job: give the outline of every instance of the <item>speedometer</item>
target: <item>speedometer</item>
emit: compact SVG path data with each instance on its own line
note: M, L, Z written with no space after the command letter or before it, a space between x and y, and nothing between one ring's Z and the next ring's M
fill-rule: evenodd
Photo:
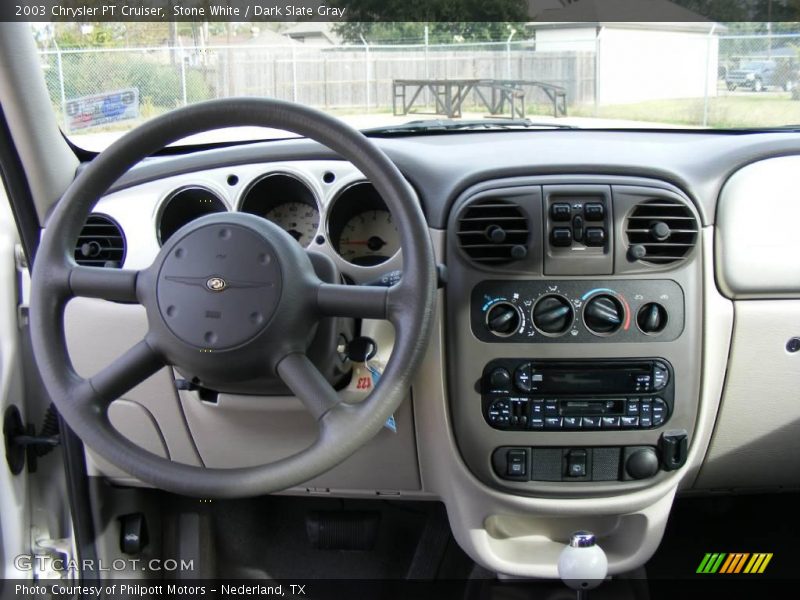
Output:
M347 261L360 266L371 266L381 264L393 256L400 247L399 235L391 214L388 210L368 210L359 213L350 218L343 226L338 241L335 245L338 253Z
M286 231L304 247L309 245L316 235L319 225L320 215L316 207L302 202L285 202L271 208L264 214L264 218L276 224Z

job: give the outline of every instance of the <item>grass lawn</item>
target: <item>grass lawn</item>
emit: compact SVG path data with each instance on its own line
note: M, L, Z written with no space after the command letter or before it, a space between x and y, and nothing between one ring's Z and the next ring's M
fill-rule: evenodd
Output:
M781 92L757 93L742 92L734 94L710 98L708 105L708 126L714 128L766 127L800 123L800 101L790 99L792 94ZM704 102L702 98L647 101L633 104L601 106L596 114L592 105L570 107L568 115L579 117L591 117L637 121L658 122L680 125L703 125Z

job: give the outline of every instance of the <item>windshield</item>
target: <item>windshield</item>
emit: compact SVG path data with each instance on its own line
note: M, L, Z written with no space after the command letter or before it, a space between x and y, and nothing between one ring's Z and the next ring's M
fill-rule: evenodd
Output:
M160 22L36 23L31 25L54 110L66 135L79 147L99 151L137 124L177 107L214 98L253 96L295 101L337 116L360 129L374 129L427 119L469 120L528 119L541 128L551 124L585 128L771 128L800 123L800 23L727 23L699 22L677 23L409 23L291 22L269 23ZM286 133L253 128L212 132L181 143L204 143L285 137ZM743 75L742 70L760 71L758 77Z

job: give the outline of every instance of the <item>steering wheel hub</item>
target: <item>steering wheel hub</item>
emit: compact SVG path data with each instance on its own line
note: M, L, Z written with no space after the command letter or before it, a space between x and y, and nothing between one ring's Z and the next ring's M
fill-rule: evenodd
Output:
M282 278L280 262L272 244L262 235L250 228L221 221L198 226L177 240L164 253L157 279L157 311L170 332L183 342L201 350L216 351L233 348L249 342L266 328L275 314L282 292Z

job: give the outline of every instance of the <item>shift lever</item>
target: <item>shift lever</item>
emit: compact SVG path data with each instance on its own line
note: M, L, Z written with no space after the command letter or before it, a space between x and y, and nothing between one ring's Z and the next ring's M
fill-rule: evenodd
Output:
M578 531L572 534L569 544L562 550L558 562L558 575L567 586L577 591L577 600L586 600L588 590L599 586L607 575L608 563L604 550L597 545L595 535L585 531Z

